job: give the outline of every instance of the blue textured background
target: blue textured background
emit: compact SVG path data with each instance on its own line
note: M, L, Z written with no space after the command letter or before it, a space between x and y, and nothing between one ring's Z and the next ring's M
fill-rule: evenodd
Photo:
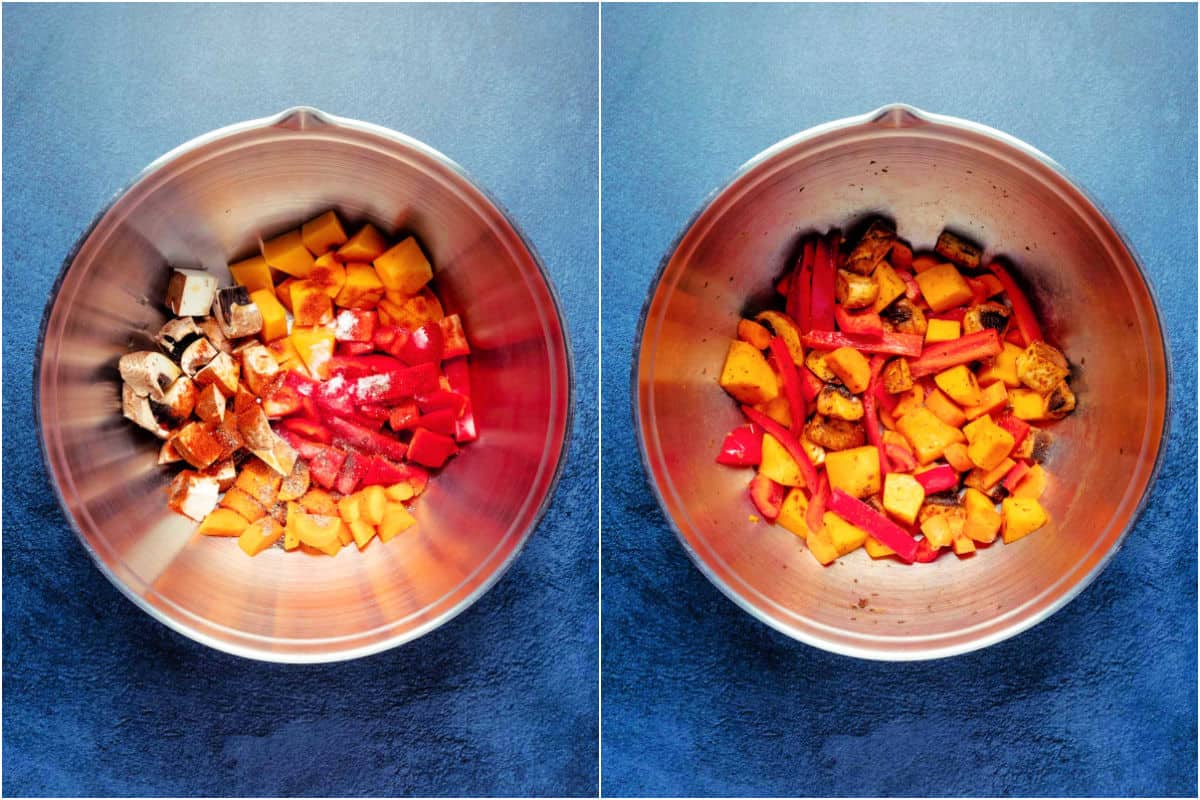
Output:
M603 576L603 788L607 795L832 795L1196 795L1196 781L1196 94L1196 10L1194 6L605 6L603 14ZM736 608L692 566L665 522L645 482L630 427L629 368L638 315L657 264L703 199L751 156L795 131L897 101L979 121L1012 133L1050 154L1097 197L1131 239L1158 290L1173 352L1175 387L1173 426L1166 462L1143 518L1102 576L1066 608L1033 630L985 651L939 662L891 665L836 657L789 640Z
M354 795L595 794L597 778L596 449L596 384L597 14L595 6L224 6L3 8L4 125L3 384L4 445L3 788L4 795ZM222 125L274 113L299 103L402 130L445 152L494 193L531 238L555 280L571 327L579 387L570 461L548 515L508 574L480 602L440 629L400 649L340 665L289 667L246 661L203 648L161 626L118 594L78 546L51 494L35 443L30 398L33 345L47 293L65 255L96 212L148 162L183 141Z

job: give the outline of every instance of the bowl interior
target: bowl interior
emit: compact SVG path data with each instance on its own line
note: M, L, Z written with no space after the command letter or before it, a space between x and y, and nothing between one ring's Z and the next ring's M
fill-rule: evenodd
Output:
M748 611L792 636L838 652L873 658L913 659L963 652L1002 639L1042 619L1080 590L1111 555L1135 514L1155 468L1165 419L1167 370L1157 312L1136 260L1100 212L1045 157L997 132L897 107L879 114L826 126L782 143L755 160L700 213L668 260L646 309L636 377L636 404L646 465L664 508L693 559L715 583ZM721 438L742 416L716 382L738 316L773 302L773 284L795 260L798 242L808 232L847 227L877 213L889 217L915 249L928 249L946 226L986 245L986 256L1007 256L1030 287L1049 340L1063 347L1072 363L1079 410L1051 430L1055 440L1046 466L1051 480L1043 501L1053 519L1042 531L1010 546L995 544L964 560L946 556L933 564L910 566L888 560L873 561L861 550L823 569L796 538L781 527L752 522L746 487L751 473L715 464Z
M570 381L567 347L555 298L535 257L508 220L453 164L413 139L303 110L271 120L234 127L189 144L158 161L100 218L75 255L47 316L40 363L39 414L46 456L66 510L98 564L123 591L168 624L201 641L239 654L279 660L329 660L363 654L413 638L465 607L497 578L538 520L556 477L569 423ZM371 221L389 236L416 233L434 264L436 288L448 312L461 314L472 344L471 379L481 437L446 466L416 505L417 528L390 542L328 558L269 550L250 560L232 542L196 536L192 522L167 510L164 490L174 472L155 465L158 441L121 418L117 359L131 347L143 348L165 319L166 265L201 265L228 281L227 263L256 253L259 236L268 238L333 207L349 228Z

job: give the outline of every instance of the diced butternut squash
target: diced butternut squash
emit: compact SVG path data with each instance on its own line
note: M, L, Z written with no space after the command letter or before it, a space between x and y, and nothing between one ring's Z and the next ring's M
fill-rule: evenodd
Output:
M249 556L255 556L275 543L284 533L284 527L269 516L251 524L239 535L238 542L239 547Z
M1016 359L1024 352L1021 348L1009 342L1004 342L1001 352L980 370L977 377L978 382L984 386L999 381L1009 388L1015 388L1021 385L1017 376Z
M895 555L895 551L889 547L881 543L873 537L869 535L864 543L864 548L870 557L876 559Z
M340 520L338 530L338 537L339 543L343 548L355 542L353 534L350 528L344 520Z
M826 453L825 466L831 490L840 489L850 495L859 498L866 498L880 491L881 479L878 449L872 445Z
M846 521L831 512L825 512L823 519L825 532L838 555L845 555L862 546L865 542L868 536L866 531Z
M385 492L390 502L404 502L412 499L415 495L412 485L407 482L392 484L392 485L386 488Z
M249 522L254 522L266 515L265 507L244 491L235 486L225 493L220 502L220 506L234 511Z
M387 542L397 535L411 528L416 524L416 520L404 505L397 503L389 503L382 520L377 527L377 532L382 542Z
M292 276L304 278L313 267L314 257L305 246L300 231L296 229L262 243L262 255L268 265Z
M335 333L333 329L328 327L297 327L293 328L290 338L295 348L312 376L323 378L329 360L333 355L335 347Z
M738 338L752 345L760 350L766 350L769 346L772 336L766 327L752 320L744 319L739 320L737 327Z
M262 337L265 342L270 342L285 336L288 332L286 311L279 302L274 293L268 290L258 290L250 293L251 299L261 312L263 319Z
M352 523L362 518L359 503L360 496L357 494L351 494L343 497L337 501L337 506L338 512L342 519L347 523Z
M985 415L964 427L963 432L968 442L968 456L975 465L986 471L994 469L1008 457L1016 443L1011 433L994 423L989 416Z
M967 421L963 411L938 388L934 388L925 397L925 407L946 424L955 428L960 427Z
M440 302L429 287L425 287L409 297L390 290L385 292L385 298L378 303L381 313L386 309L391 319L387 324L397 325L410 329L414 329L427 322L437 322L444 318L445 314Z
M245 529L252 523L247 519L228 507L219 507L208 514L203 520L197 530L200 534L208 536L233 537L240 536Z
M786 398L782 395L778 395L772 400L767 403L758 405L757 409L785 427L790 429L792 421L790 407Z
M414 294L427 284L432 277L432 268L415 237L410 236L401 241L374 259L374 266L379 277L386 289L410 295Z
M342 308L374 309L384 294L384 287L372 266L368 264L356 263L347 263L345 282L336 298L336 304Z
M915 274L915 279L924 298L935 314L964 304L972 300L973 294L965 279L953 264L943 263Z
M873 311L880 312L898 298L904 295L906 290L906 284L892 266L885 261L880 263L876 268L872 276L878 285L878 292L872 307Z
M953 534L950 527L951 514L941 513L926 518L921 524L920 528L930 546L937 549L950 545L953 540Z
M1002 526L1002 540L1007 544L1017 540L1041 528L1047 522L1047 514L1037 499L1029 498L1010 497L1004 499L1001 504Z
M293 278L287 278L274 287L274 293L279 303L290 313L292 312L291 286L299 279Z
M320 256L347 242L347 236L335 212L330 210L303 224L301 228L301 236L303 244L313 256Z
M1001 463L991 470L986 470L976 467L969 471L963 481L964 485L986 492L995 487L1016 463L1010 458L1005 458Z
M816 531L810 530L806 539L806 543L811 554L823 565L828 565L837 559L839 554L830 537L826 524ZM827 512L824 516L826 520L833 515Z
M1040 464L1034 464L1012 492L1012 496L1018 498L1039 500L1044 492L1048 482L1047 473Z
M964 408L963 413L967 420L974 420L993 411L1003 408L1008 403L1008 391L1004 383L997 381L987 386L981 390L981 400L979 404Z
M809 530L807 524L806 518L809 502L804 492L798 488L792 488L785 497L778 515L776 521L786 529L802 539L807 538Z
M883 497L882 501L885 510L894 517L910 525L914 523L925 498L925 491L921 484L911 475L893 472L887 474L884 480Z
M369 542L376 534L376 528L364 519L359 519L348 524L350 530L356 544L360 550L366 547Z
M970 461L965 443L957 442L946 447L943 456L952 468L959 472L966 472L974 468L974 464Z
M1048 419L1046 397L1032 390L1024 388L1016 388L1009 391L1008 396L1008 401L1011 407L1013 416L1025 421L1039 421Z
M963 504L966 511L966 517L963 534L977 542L984 543L991 543L996 538L1002 523L1001 515L995 508L993 501L977 489L967 488L964 493Z
M322 551L326 551L331 547L340 547L338 531L341 521L338 517L322 515L314 515L301 512L293 515L288 527L294 527L301 543Z
M770 434L764 432L762 446L762 456L758 471L762 475L769 478L777 483L790 487L801 487L805 485L799 466L785 448Z
M982 400L982 393L974 375L966 365L958 365L934 375L934 383L949 397L960 406L971 406L978 405Z
M290 288L291 308L294 319L294 325L308 327L326 324L333 320L332 300L322 285L308 279L293 281Z
M866 390L870 379L870 368L867 359L856 349L848 347L841 347L826 355L825 362L843 383L849 391L855 394L860 394Z
M968 555L976 551L976 547L974 541L964 533L954 537L952 542L954 551L957 555L961 556Z
M346 262L369 263L385 252L387 248L386 239L372 224L366 224L338 249L337 253L339 260Z
M234 281L238 284L245 287L251 292L265 289L272 290L274 286L269 266L264 258L260 254L228 266L229 270Z
M346 281L346 269L344 265L336 260L330 255L326 254L316 259L313 270L309 274L306 279L320 285L328 296L332 299L337 297Z
M928 408L919 407L906 414L897 421L897 429L908 441L920 464L927 465L942 456L948 446L956 442L965 441L961 431L948 425L932 413Z
M961 323L955 320L930 319L927 324L925 339L925 345L952 340L961 338Z
M300 508L312 514L324 516L333 516L338 514L337 502L329 492L313 486L298 501Z
M741 403L752 405L769 402L779 394L778 379L760 350L740 340L732 340L726 358L719 381L722 388Z
M920 407L924 404L926 392L921 384L915 384L911 389L900 394L895 407L892 412L893 417L898 420L915 409Z
M283 478L263 461L256 457L252 457L243 464L235 481L235 487L242 491L264 508L268 508L274 505Z

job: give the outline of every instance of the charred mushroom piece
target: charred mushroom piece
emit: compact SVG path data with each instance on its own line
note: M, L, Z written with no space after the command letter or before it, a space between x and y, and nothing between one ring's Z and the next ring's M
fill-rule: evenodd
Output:
M151 402L151 407L157 415L164 416L174 424L182 423L190 416L196 405L198 392L193 381L186 376L180 376L167 390L161 403Z
M1064 355L1055 348L1043 342L1034 342L1027 347L1025 351L1016 358L1017 377L1026 386L1042 394L1047 394L1054 390L1069 373L1069 365Z
M218 482L215 478L190 470L183 470L173 479L168 492L168 504L170 508L196 521L202 521L217 505L220 491Z
M1046 404L1046 413L1056 419L1061 419L1073 411L1076 406L1076 398L1064 379L1048 394Z
M165 303L176 316L203 316L209 313L217 289L217 281L214 276L202 270L174 268L168 285Z
M927 330L928 323L924 312L915 306L913 302L902 296L880 312L880 316L884 321L887 328L894 332L912 334L924 336Z
M914 383L907 359L903 358L895 358L886 364L881 373L881 378L885 391L890 394L899 394L912 389Z
M838 451L861 446L866 441L865 430L860 423L852 422L833 417L828 417L817 414L807 423L804 429L804 437L827 450Z
M205 317L198 322L197 325L201 333L208 338L211 344L221 352L232 353L233 346L225 335L217 321L211 317Z
M862 419L864 415L864 409L862 401L843 386L826 386L819 393L816 400L816 408L818 414L852 422Z
M239 351L242 362L242 377L249 389L256 395L263 396L271 382L280 371L280 366L269 349L261 344L256 343Z
M162 354L152 351L139 351L121 356L117 366L124 382L140 397L149 397L157 402L162 402L166 391L180 375L181 371L172 361Z
M845 269L860 275L870 275L876 267L888 254L896 240L896 233L891 227L881 220L874 220L865 232L859 242L847 257Z
M963 317L962 330L964 334L976 333L989 328L995 330L1002 338L1005 334L1011 312L1008 307L996 302L986 302L976 307L969 309Z
M871 306L878 295L879 287L875 280L868 276L861 275L845 270L838 270L835 287L835 294L838 302L847 309L859 309Z
M180 357L180 366L186 374L194 377L221 353L206 338L200 337L187 346Z
M135 389L125 382L122 387L122 404L123 416L142 428L149 431L161 439L166 439L170 434L170 430L160 422L154 413L148 397L138 395Z
M981 262L982 248L948 231L943 231L939 236L935 245L935 252L959 266L969 269L978 269Z
M260 311L250 298L247 288L243 286L234 286L221 289L217 292L213 305L213 311L220 328L227 338L238 338L253 335L262 330L263 318Z
M165 323L153 339L173 360L178 361L186 347L202 334L191 317L181 317L172 319Z

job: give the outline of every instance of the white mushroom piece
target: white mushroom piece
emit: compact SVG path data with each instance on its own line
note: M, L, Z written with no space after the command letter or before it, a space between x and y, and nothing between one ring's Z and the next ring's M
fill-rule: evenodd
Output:
M216 277L202 270L192 269L174 268L168 284L165 303L176 316L203 316L209 313L218 286Z
M122 406L123 416L142 428L151 432L161 439L167 439L172 432L158 420L153 411L149 397L138 395L133 387L128 383L122 383Z
M163 402L165 393L182 373L172 361L162 354L151 351L138 351L122 356L117 366L125 384L129 386L137 397L148 397L157 402Z
M194 377L220 354L219 350L210 343L207 338L201 336L187 346L180 356L179 360L180 366L187 375Z
M191 317L181 317L171 319L161 327L154 340L172 359L177 361L186 347L202 335L199 329Z
M184 469L176 476L169 487L168 502L169 507L197 521L202 521L217 505L220 493L219 482L216 477L200 474L194 471Z
M250 298L247 288L243 286L234 286L221 289L217 292L213 305L213 313L222 331L226 337L234 339L252 335L261 331L263 326L263 317L258 307Z
M174 423L182 423L190 416L196 405L199 393L194 382L186 376L180 376L167 390L161 403L151 402L151 408L159 417L164 416Z

